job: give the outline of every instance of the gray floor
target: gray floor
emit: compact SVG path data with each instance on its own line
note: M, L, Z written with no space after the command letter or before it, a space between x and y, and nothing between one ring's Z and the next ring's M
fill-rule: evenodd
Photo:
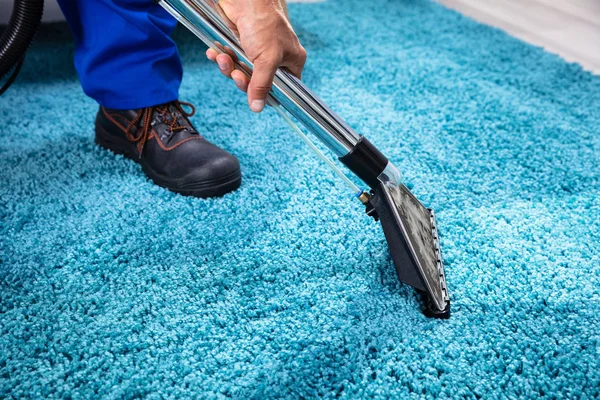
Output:
M578 63L588 70L600 76L600 0L438 0L441 4L458 11L480 22L497 27L516 37L533 44L543 47L548 51L559 55L568 61Z

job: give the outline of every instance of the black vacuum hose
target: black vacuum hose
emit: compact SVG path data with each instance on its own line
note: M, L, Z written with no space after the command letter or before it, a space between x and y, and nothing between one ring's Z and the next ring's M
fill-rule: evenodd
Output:
M15 71L5 86L0 92L4 91L7 87L14 79L23 60L26 51L31 43L40 24L43 12L44 0L14 0L14 5L11 17L7 26L0 37L0 80L15 67Z

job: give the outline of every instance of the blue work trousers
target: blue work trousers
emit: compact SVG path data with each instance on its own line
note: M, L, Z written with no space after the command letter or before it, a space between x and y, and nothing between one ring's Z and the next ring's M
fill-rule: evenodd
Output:
M105 107L119 109L136 109L169 102L177 99L182 77L182 66L177 48L170 36L176 25L176 20L152 0L59 0L60 6L75 37L76 48L75 57L75 64L84 92Z

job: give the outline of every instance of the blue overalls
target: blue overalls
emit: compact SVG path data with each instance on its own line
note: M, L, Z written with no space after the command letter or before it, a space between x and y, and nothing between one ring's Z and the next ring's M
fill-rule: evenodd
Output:
M59 0L60 6L75 37L76 48L75 57L75 64L84 92L105 107L119 109L136 109L161 104L178 99L178 92L182 77L182 66L177 48L170 36L176 25L176 20L152 0Z

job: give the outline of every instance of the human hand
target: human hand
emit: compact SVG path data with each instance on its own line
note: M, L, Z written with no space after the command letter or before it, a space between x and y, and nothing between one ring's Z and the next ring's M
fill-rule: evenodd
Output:
M301 78L302 71L306 60L306 52L300 43L287 18L283 7L279 0L220 0L219 5L238 33L241 45L247 56L254 66L251 80L240 69L235 69L233 59L236 55L230 50L220 54L215 49L210 49L205 53L209 59L218 64L219 68L224 75L234 80L238 88L248 94L248 103L252 111L261 112L264 108L268 94L271 88L274 76L278 67L285 67L296 77Z

